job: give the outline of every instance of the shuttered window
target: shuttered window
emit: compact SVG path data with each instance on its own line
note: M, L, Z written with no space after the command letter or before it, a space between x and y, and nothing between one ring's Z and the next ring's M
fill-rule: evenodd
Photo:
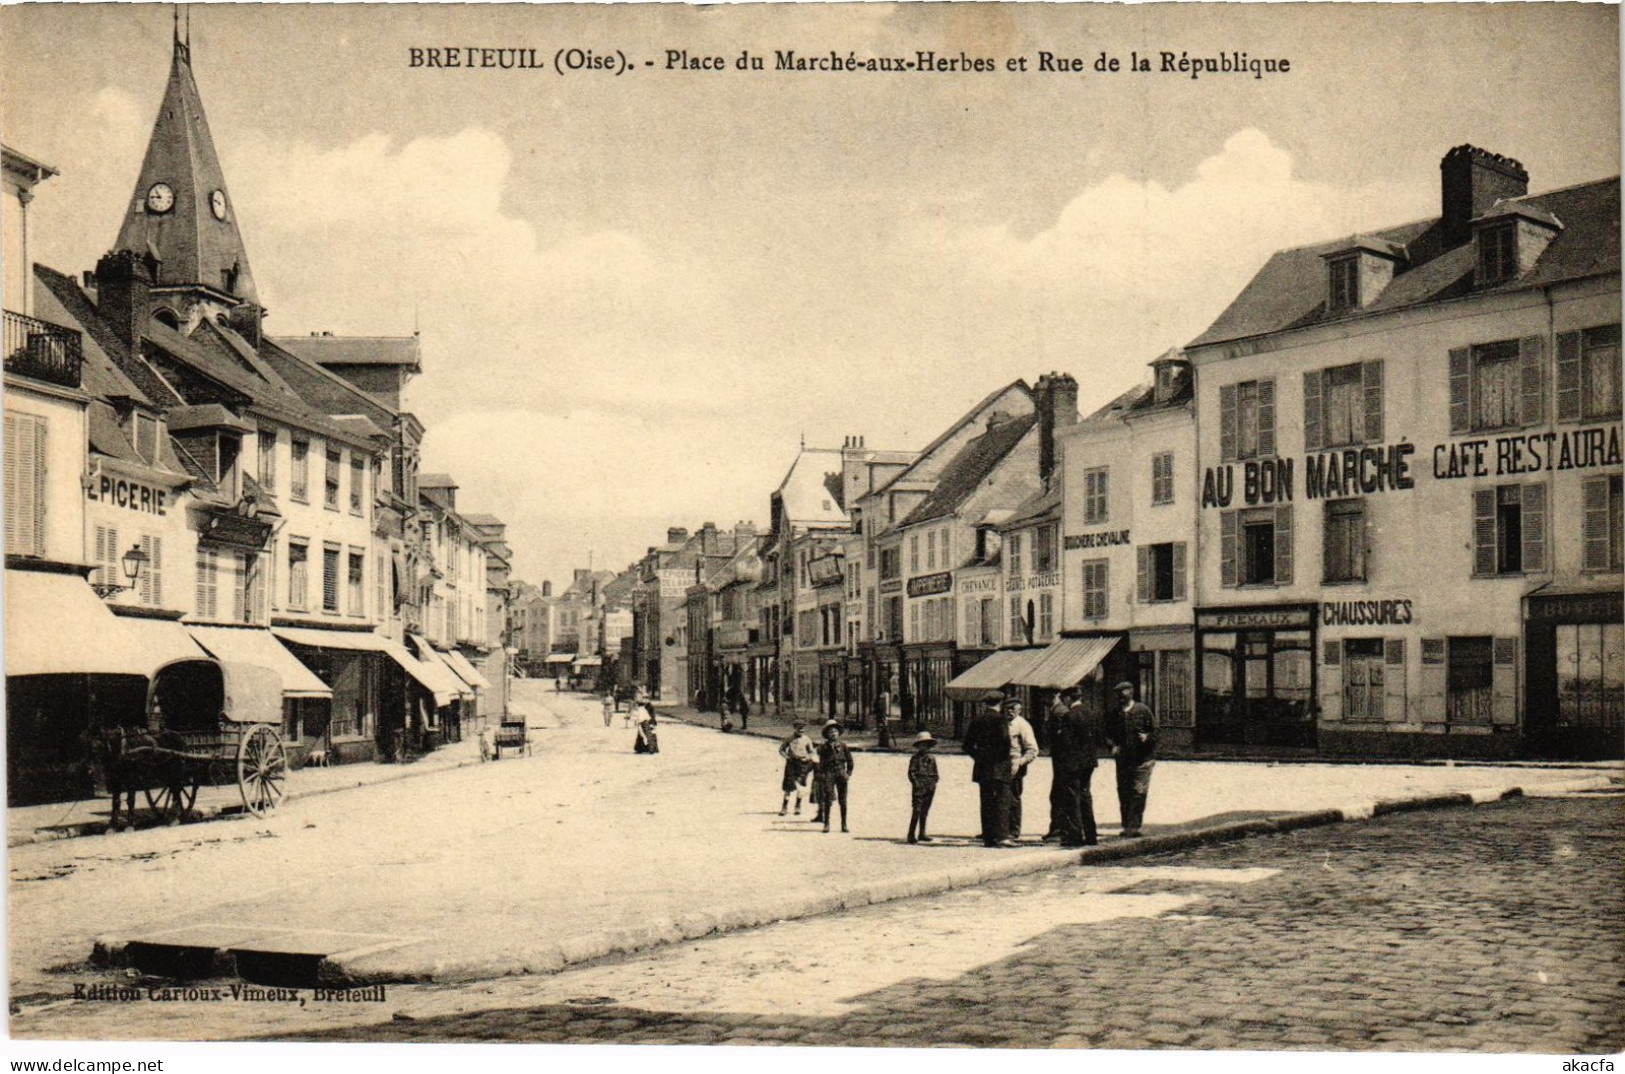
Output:
M324 506L334 510L338 510L342 464L342 451L335 449L328 449L325 456L324 491Z
M1154 544L1137 547L1137 601L1142 603L1175 602L1185 600L1186 576L1186 542Z
M1304 427L1305 451L1311 451L1381 441L1383 437L1383 363L1381 359L1305 372L1304 377Z
M350 458L350 475L349 506L351 512L358 515L363 513L363 503L366 481L365 460L359 455L352 452Z
M46 422L37 416L8 414L4 417L5 485L4 491L5 549L7 555L45 556L45 532Z
M335 613L339 611L339 588L340 550L335 547L325 547L323 553L322 604L323 610Z
M1620 571L1622 567L1622 514L1621 510L1622 480L1621 476L1601 476L1588 479L1582 484L1582 540L1583 544L1582 565L1585 571Z
M288 570L289 586L288 601L290 609L303 610L307 608L309 585L309 550L308 543L302 540L290 539L288 547Z
M150 607L161 607L163 603L163 540L160 536L143 535L140 540L140 546L147 559L137 582L139 604Z
M1543 482L1520 485L1506 485L1475 490L1473 531L1474 557L1473 576L1488 577L1537 572L1546 570L1547 536L1546 487Z
M1152 456L1152 505L1172 504L1174 500L1173 453L1160 453Z
M1096 619L1105 617L1108 612L1108 560L1091 560L1082 564L1083 598L1083 614L1085 618Z
M1292 507L1286 505L1221 512L1221 587L1234 587L1241 585L1290 585L1293 575Z
M1448 375L1450 427L1452 434L1487 431L1540 424L1546 420L1546 364L1544 339L1536 336L1453 349L1449 355ZM1563 391L1560 371L1559 396Z
M354 616L364 616L364 554L352 550L348 555L348 593L347 614Z
M229 555L230 578L228 580L232 593L232 621L241 623L252 622L252 603L250 591L253 577L253 560L250 554L242 551L238 551Z
M1220 387L1220 433L1221 461L1273 456L1276 452L1275 383L1274 379L1265 379Z
M1366 580L1366 537L1365 504L1361 498L1326 501L1325 507L1324 536L1323 581L1330 583Z
M308 502L309 468L309 441L295 438L291 442L290 497L300 502Z
M196 565L195 608L196 615L204 619L218 619L219 606L218 553L215 549L199 546L197 550Z
M268 493L276 494L276 457L277 435L274 429L260 428L257 435L258 453L258 482Z
M1084 471L1084 524L1104 523L1108 517L1108 502L1107 498L1108 468L1096 468Z
M1557 362L1557 417L1559 421L1600 420L1619 417L1621 413L1621 380L1620 325L1611 325L1558 335Z
M92 581L100 585L123 585L117 528L97 525L94 530L93 562L96 566L92 574Z
M1038 640L1048 641L1052 637L1054 628L1053 603L1053 593L1045 592L1040 595L1038 605Z

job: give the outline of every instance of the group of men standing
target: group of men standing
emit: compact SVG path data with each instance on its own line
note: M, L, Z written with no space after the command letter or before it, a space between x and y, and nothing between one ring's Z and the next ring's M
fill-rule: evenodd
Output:
M1101 750L1108 747L1114 759L1123 838L1140 836L1157 743L1156 723L1151 709L1134 698L1134 685L1123 681L1113 689L1118 701L1103 718L1084 703L1082 692L1075 687L1063 690L1052 713L1051 831L1047 836L1070 848L1098 843L1091 786ZM968 726L961 746L974 760L972 779L980 786L982 841L988 847L1015 846L1021 830L1024 777L1040 751L1031 725L1022 714L1022 702L994 690L984 697L985 710Z

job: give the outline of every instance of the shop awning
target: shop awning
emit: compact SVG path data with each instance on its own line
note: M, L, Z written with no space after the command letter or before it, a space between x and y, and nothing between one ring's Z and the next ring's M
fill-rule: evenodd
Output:
M1002 650L993 653L949 682L944 689L947 697L957 700L975 700L988 691L999 689L1016 680L1019 674L1033 666L1048 651L1041 649L1025 650Z
M382 653L393 660L402 670L433 695L436 707L449 705L465 692L460 683L443 665L426 663L419 660L400 643L371 632L349 632L304 628L290 628L276 627L272 632L283 641L305 647Z
M1114 637L1095 638L1069 638L1056 641L1044 650L1040 659L1010 681L1016 684L1045 689L1062 689L1077 685L1103 661L1121 639Z
M331 698L332 691L267 629L254 627L233 627L192 625L187 628L194 639L216 658L226 662L258 665L274 671L280 677L282 696L298 698Z
M433 648L423 636L411 633L410 637L417 650L420 664L433 669L430 674L441 682L441 686L437 688L437 692L441 690L448 691L455 695L471 699L475 697L475 689L463 680L445 659L444 654Z
M572 663L576 658L575 654L571 653L555 653L550 655L546 658L545 663L550 664L565 664Z
M487 690L491 689L491 683L462 653L456 650L450 650L442 654L453 669L462 678L471 685L478 688Z
M598 667L602 665L602 661L600 657L596 656L586 656L578 658L574 663L574 666L579 668L592 667Z
M18 570L4 571L5 673L8 677L49 674L119 674L147 676L173 660L206 656L179 625L169 621L128 619L115 616L84 579L76 575Z

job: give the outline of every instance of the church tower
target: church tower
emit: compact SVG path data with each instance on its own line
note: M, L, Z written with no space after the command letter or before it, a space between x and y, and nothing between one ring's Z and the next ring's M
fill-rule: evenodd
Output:
M214 319L222 314L240 332L257 344L264 310L260 306L232 200L226 185L191 67L189 37L183 39L177 11L172 62L167 85L130 203L112 252L128 265L131 255L143 262L150 276L151 317L187 332L202 319Z

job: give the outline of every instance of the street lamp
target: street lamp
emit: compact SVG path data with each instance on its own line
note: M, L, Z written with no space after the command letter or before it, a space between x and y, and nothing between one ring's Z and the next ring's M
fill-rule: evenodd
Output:
M134 588L144 566L150 562L150 557L136 544L120 560L122 571L129 584L125 585L104 582L92 583L92 589L104 600L115 593Z

